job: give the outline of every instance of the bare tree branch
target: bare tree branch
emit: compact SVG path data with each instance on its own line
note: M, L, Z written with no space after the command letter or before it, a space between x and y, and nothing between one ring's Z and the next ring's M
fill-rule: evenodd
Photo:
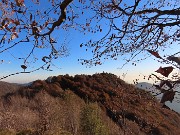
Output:
M64 0L60 5L61 14L56 22L54 22L52 26L48 32L43 34L36 33L37 36L44 36L49 35L54 31L55 27L60 26L66 19L66 10L67 6L74 0Z

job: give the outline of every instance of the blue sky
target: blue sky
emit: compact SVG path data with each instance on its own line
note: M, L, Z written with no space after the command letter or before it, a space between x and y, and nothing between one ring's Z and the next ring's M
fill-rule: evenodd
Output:
M21 74L9 77L2 80L15 83L25 83L39 79L45 79L49 76L54 76L67 74L71 75L80 74L91 74L103 72L109 72L115 74L126 81L132 83L134 79L138 78L142 81L148 81L143 79L143 75L148 75L152 73L159 68L161 64L156 61L151 57L144 61L142 61L135 66L132 65L131 62L125 65L122 69L118 69L126 62L123 60L124 56L115 61L113 60L108 60L104 61L102 65L94 66L90 68L85 65L81 65L78 59L85 58L92 58L91 50L85 51L86 48L80 48L80 44L85 42L91 39L95 40L100 38L107 30L106 28L107 22L103 22L105 27L103 27L103 32L95 34L88 33L85 35L71 28L68 32L59 30L54 33L55 37L59 41L57 45L64 43L64 41L68 44L69 52L69 56L61 58L52 62L55 66L50 67L53 71L40 70L30 74ZM27 54L27 50L31 49L31 44L27 43L16 47L11 50L4 53L0 54L0 60L4 60L4 62L0 64L0 70L1 72L0 77L4 76L21 71L22 71L21 66L23 61L17 59L20 57ZM49 51L47 50L41 52L40 50L35 53L39 57L44 55ZM34 65L29 65L28 69L34 69L34 66L38 67L43 63L37 63ZM86 18L85 17L90 13L86 13L79 21L84 22ZM168 48L170 52L177 51L172 48ZM141 54L137 57L141 58L144 57L144 54ZM127 75L123 78L123 73ZM46 6L41 6L44 7Z

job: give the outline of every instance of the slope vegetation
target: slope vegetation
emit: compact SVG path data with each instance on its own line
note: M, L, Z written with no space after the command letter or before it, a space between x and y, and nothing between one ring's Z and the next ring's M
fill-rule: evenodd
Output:
M0 123L1 131L10 130L15 133L18 133L24 131L32 132L32 134L72 134L79 135L83 134L90 135L114 135L129 134L146 135L144 134L153 135L175 135L180 134L180 115L177 113L161 107L162 106L151 94L146 91L135 88L134 86L126 83L113 74L101 73L102 74L86 75L77 75L73 77L68 75L63 75L55 76L43 81L41 80L34 81L31 85L22 87L16 91L6 93L1 97Z

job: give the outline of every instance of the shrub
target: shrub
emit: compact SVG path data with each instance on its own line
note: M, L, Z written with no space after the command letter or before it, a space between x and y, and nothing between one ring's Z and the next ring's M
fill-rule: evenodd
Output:
M25 129L27 130L23 130L17 133L16 135L37 135L37 132L34 131L30 129Z
M15 135L17 134L13 131L12 131L5 129L4 130L0 129L0 135Z
M55 132L52 134L50 135L73 135L69 132L61 129L59 131Z
M81 113L80 122L80 129L82 134L85 135L83 134L90 135L108 135L109 133L108 134L108 129L104 124L99 116L100 116L100 110L99 110L97 105L95 104L88 104L82 109Z

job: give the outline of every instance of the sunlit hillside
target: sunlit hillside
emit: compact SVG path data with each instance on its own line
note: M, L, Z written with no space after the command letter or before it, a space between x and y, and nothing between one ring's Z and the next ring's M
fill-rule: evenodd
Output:
M4 135L11 134L13 135L18 134L45 135L120 135L124 134L141 135L176 135L180 134L180 114L165 108L148 92L144 90L136 88L132 85L126 83L113 74L105 73L89 75L75 75L74 77L67 75L62 75L50 77L46 80L37 80L27 86L20 87L19 89L7 92L3 91L0 91L1 95L0 106L0 134Z

